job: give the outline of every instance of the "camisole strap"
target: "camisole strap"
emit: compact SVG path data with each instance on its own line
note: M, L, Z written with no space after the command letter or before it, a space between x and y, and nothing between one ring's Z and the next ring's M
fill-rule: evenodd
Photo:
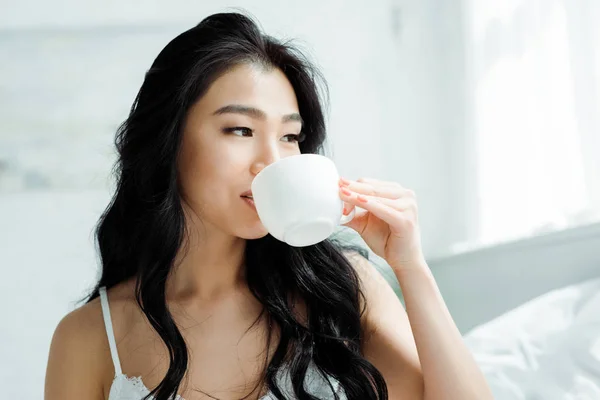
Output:
M106 329L112 358L115 370L115 375L119 375L123 373L122 372L119 358L112 324L106 287L102 285L99 289L101 303L104 321Z

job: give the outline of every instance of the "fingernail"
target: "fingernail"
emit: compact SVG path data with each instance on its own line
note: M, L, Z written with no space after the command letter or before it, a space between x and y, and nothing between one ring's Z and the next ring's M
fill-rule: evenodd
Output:
M344 188L341 188L342 193L343 193L348 196L352 195L351 194L351 193L348 189Z
M347 209L344 207L343 211L343 215L347 215Z
M340 177L340 182L341 184L346 186L350 184L350 182L344 178Z
M359 195L358 194L357 199L360 201L364 203L368 202L368 199L365 197L361 195Z

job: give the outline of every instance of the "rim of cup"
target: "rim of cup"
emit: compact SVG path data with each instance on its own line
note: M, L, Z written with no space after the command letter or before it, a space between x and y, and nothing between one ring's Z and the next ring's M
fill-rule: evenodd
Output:
M329 161L332 162L329 158L323 155L314 153L300 153L302 154L297 154L290 156L285 157L278 160L270 164L265 167L255 176L254 181L265 172L277 166L282 162L289 159L293 159L299 157L304 157L302 158L311 157L324 158Z

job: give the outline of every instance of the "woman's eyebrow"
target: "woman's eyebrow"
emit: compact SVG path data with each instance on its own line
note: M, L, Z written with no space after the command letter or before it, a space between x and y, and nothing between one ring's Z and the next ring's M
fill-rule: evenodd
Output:
M267 117L265 112L257 108L248 106L232 104L220 108L213 113L213 115L231 114L229 113L246 115L252 118L256 119L265 120ZM287 114L282 117L282 122L298 122L303 123L301 116L297 113L290 113L292 114Z

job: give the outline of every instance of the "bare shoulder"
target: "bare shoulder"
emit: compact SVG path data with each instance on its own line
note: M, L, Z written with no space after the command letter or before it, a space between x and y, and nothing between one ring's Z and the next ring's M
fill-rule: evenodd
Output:
M108 348L101 308L100 299L96 298L92 301L69 313L60 320L54 332L51 343L46 373L44 398L48 400L63 399L104 399L102 382L106 369L106 360Z
M344 254L356 272L359 279L359 283L362 291L365 297L364 301L366 306L364 318L364 324L371 322L371 318L376 311L378 309L391 301L400 303L398 298L389 283L375 266L375 265L357 252L353 251L346 251ZM370 330L374 328L373 326L365 326Z
M346 255L355 269L359 278L361 289L365 297L366 309L361 323L364 333L364 338L361 347L364 357L372 363L382 374L386 382L388 389L389 398L423 398L423 381L420 363L416 346L407 314L401 302L389 283L373 264L357 253Z
M346 251L344 254L356 271L362 284L368 287L366 289L373 288L391 287L387 280L383 276L375 266L375 265L356 251Z

